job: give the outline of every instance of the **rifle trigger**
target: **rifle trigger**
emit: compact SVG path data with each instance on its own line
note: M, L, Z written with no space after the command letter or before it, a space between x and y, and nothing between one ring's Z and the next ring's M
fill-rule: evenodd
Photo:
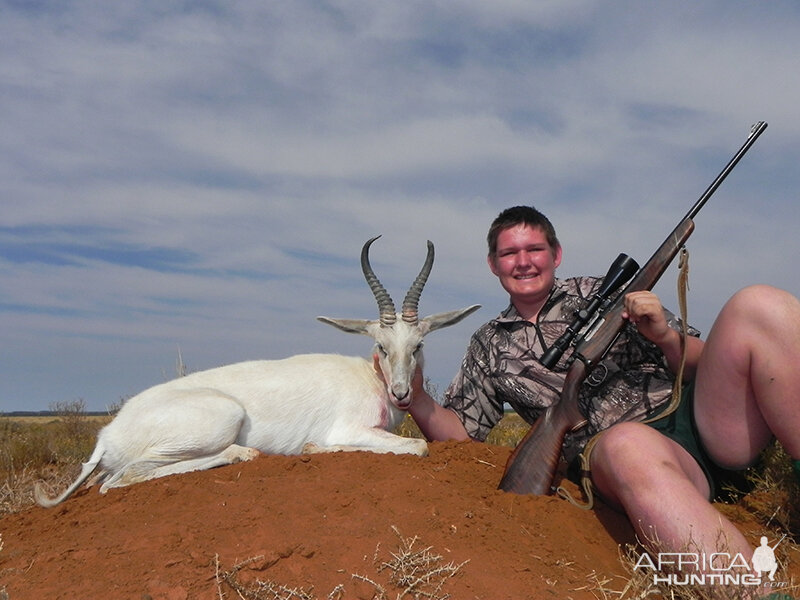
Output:
M584 427L588 424L588 419L584 419L577 424L571 428L570 432L573 433L579 430Z

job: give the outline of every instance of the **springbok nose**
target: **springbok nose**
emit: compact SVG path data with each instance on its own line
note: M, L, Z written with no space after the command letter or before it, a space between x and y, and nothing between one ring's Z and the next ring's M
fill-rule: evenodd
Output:
M409 394L409 388L405 387L401 388L393 387L392 391L392 395L399 401L404 400Z

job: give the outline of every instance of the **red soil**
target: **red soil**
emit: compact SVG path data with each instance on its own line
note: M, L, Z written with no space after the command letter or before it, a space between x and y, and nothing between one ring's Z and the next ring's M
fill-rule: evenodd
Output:
M510 449L477 443L432 443L428 458L361 453L302 456L265 456L248 463L161 479L99 494L96 489L82 490L54 509L33 508L0 520L3 548L0 552L0 586L11 600L54 598L164 600L240 598L221 577L244 560L256 558L234 573L240 583L272 581L290 588L304 588L310 597L325 599L340 584L342 593L332 598L378 598L376 586L352 575L362 576L386 588L386 598L398 598L402 590L389 584L390 568L377 569L407 540L417 537L412 550L430 549L442 557L440 565L465 563L456 575L445 581L440 593L456 599L518 600L525 598L592 599L603 596L597 589L597 580L604 581L607 590L622 590L626 581L618 547L633 542L633 532L625 518L599 502L593 511L583 511L556 497L517 496L496 490ZM800 576L800 556L791 565L781 565L783 579Z

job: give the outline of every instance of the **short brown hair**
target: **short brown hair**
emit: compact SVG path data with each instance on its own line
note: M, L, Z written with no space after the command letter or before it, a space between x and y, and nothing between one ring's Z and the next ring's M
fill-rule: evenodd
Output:
M560 246L554 227L547 217L532 206L516 206L503 210L491 224L487 237L489 256L495 256L497 249L497 241L500 233L505 230L520 225L526 225L532 227L539 227L544 233L550 246L555 249Z

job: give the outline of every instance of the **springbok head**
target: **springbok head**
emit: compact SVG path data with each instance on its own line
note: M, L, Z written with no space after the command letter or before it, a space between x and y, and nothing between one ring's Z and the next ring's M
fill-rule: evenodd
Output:
M476 304L463 309L434 314L420 319L418 315L418 306L421 293L431 271L434 259L434 247L431 241L427 241L427 256L422 269L405 296L401 312L397 313L392 299L373 271L369 261L369 248L378 236L367 241L361 250L361 267L367 282L378 304L379 316L378 320L338 319L318 317L320 321L334 326L346 332L371 336L375 341L374 352L377 356L390 399L399 410L406 410L412 402L411 385L417 366L423 363L422 346L423 337L430 332L458 323L481 306Z

